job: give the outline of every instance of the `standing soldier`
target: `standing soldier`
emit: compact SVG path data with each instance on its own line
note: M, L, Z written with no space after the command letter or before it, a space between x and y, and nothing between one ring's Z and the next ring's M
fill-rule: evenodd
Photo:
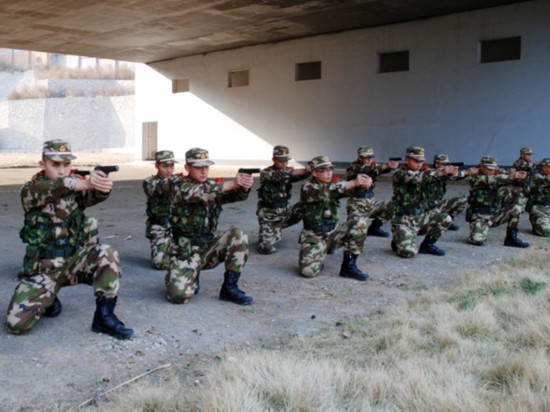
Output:
M71 161L75 158L68 143L57 139L44 142L42 159L40 163L42 170L21 188L21 198L25 219L20 235L27 248L25 260L18 284L8 307L6 324L9 331L18 334L29 331L41 317L57 317L63 308L57 295L62 287L84 283L92 285L96 299L96 308L91 331L107 334L120 339L129 339L133 334L133 330L125 327L114 314L120 277L119 255L111 246L99 244L97 234L92 234L97 228L97 221L85 217L84 209L106 200L112 189L113 183L103 171L92 171L88 180L71 172Z
M151 254L151 263L153 268L161 270L168 270L170 259L171 236L170 215L170 208L171 204L170 197L170 185L163 183L173 178L174 166L177 162L172 151L164 150L155 152L155 167L157 170L157 174L146 178L143 182L143 187L147 200L146 212L147 216L146 227L146 237L150 240Z
M354 189L347 202L347 215L348 219L355 219L359 217L365 217L372 220L369 226L367 236L388 237L390 234L381 229L383 223L390 220L393 214L392 206L391 202L376 201L374 191L376 184L377 177L381 174L389 173L397 168L399 164L396 160L391 160L386 163L377 163L374 159L374 152L371 147L365 146L357 149L358 156L357 160L349 164L346 170L346 179L349 181L355 179L358 174L365 174L371 177L373 183L370 188L360 188Z
M311 159L312 177L304 183L301 189L301 201L303 209L303 228L300 237L301 248L299 258L299 269L302 276L309 277L315 277L320 273L328 249L336 249L344 245L344 255L339 276L364 281L368 279L368 275L357 268L356 263L357 258L362 251L367 234L368 222L367 217L358 217L354 220L349 218L346 223L338 227L339 213L339 199L351 195L351 190L357 188L370 188L373 180L365 174L359 174L353 181L341 182L332 182L333 170L333 165L327 156L319 156Z
M238 281L248 257L248 237L241 229L234 227L223 232L217 232L218 223L223 204L244 200L248 197L253 181L251 174L237 173L235 179L224 183L208 178L209 166L215 164L209 158L209 152L198 147L186 151L186 166L187 176L175 179L172 184L172 213L171 218L173 242L173 254L165 280L168 302L182 304L190 300L199 291L199 274L202 269L212 269L224 261L225 265L224 281L219 295L220 299L242 305L252 304L252 297L246 295L238 286Z
M499 188L509 186L513 181L526 179L528 173L524 171L516 171L509 174L499 172L495 157L485 156L480 159L479 172L470 176L470 191L468 199L469 206L466 213L466 220L470 225L470 231L469 242L474 245L484 245L487 239L489 229L507 222L507 234L504 242L505 246L525 248L529 247L529 243L523 241L517 237L517 232L520 216L524 209L520 202L503 203L499 195Z
M290 207L289 202L291 197L292 183L305 179L311 174L308 168L294 169L288 167L288 162L291 158L287 147L279 145L273 148L273 164L260 173L260 187L258 191L258 199L257 213L259 224L258 252L262 254L271 254L277 251L277 246L282 238L282 229L289 227L301 221L300 202Z
M449 214L453 221L461 213L466 210L468 203L466 194L456 197L445 199L447 188L447 180L458 180L463 179L471 174L477 173L477 168L470 168L464 171L459 171L458 166L450 166L449 156L445 154L437 154L434 158L433 165L433 169L437 170L445 168L453 173L449 175L443 175L438 179L434 179L425 189L424 194L428 210L437 209L437 211ZM453 222L447 230L456 231L460 228Z
M432 170L422 168L425 157L424 149L417 146L411 146L406 149L405 165L393 174L393 196L392 201L394 212L394 217L392 221L392 231L393 239L391 245L392 249L401 257L406 258L414 257L417 252L416 239L417 235L426 235L417 253L429 254L440 256L445 255L445 251L435 246L436 242L452 223L451 217L446 213L435 210L429 210L425 201L424 192L427 187L439 179L443 179L454 172L454 168L446 166L440 169Z
M530 181L530 195L527 205L527 209L529 213L529 217L534 233L539 236L550 237L550 156L541 160L538 165L538 169L533 171Z

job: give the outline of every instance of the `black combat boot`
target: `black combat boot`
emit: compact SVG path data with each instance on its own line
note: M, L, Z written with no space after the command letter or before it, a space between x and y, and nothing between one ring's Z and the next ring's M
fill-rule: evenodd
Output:
M254 299L251 297L246 295L243 291L238 288L238 281L240 277L240 273L230 272L232 271L226 271L224 275L224 281L221 288L219 296L220 300L229 301L241 305L250 305Z
M367 234L368 236L381 237L389 237L389 233L381 229L382 224L383 223L377 220L373 220L368 229Z
M459 230L459 226L454 223L451 223L449 227L448 228L449 231L457 231Z
M437 256L443 256L447 253L445 251L435 246L436 239L434 239L431 235L427 235L424 240L420 246L419 251L418 253L425 254L431 254Z
M508 228L506 237L504 243L505 246L515 247L522 248L527 248L531 245L530 244L521 240L517 235L517 229L509 229Z
M133 329L125 327L124 323L121 322L114 313L114 309L116 305L117 297L112 298L108 298L104 296L98 296L96 299L96 310L94 314L93 322L91 327L93 332L107 334L118 339L122 339L123 340L131 338L133 334Z
M50 306L45 309L43 316L51 318L56 317L61 313L62 309L62 305L60 301L57 296L56 296L53 302Z
M358 256L348 252L345 252L343 256L343 261L341 266L340 275L342 277L355 279L361 281L365 281L369 278L368 274L362 272L356 265L356 261Z
M196 278L196 280L194 294L195 295L199 294L200 290L200 278L199 280L200 274L198 274Z

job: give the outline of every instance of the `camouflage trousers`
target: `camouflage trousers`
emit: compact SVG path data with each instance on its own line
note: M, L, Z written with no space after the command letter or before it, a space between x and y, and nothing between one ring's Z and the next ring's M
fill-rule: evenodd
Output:
M324 234L317 234L310 230L302 230L299 241L301 248L299 255L299 270L301 275L305 277L315 277L321 272L328 248L335 250L343 246L345 251L358 256L362 252L367 235L368 225L368 219L360 218L361 219L349 220L332 231Z
M349 198L346 207L348 219L369 218L374 221L377 221L381 224L391 220L393 216L393 209L391 201L384 202L382 201L377 201L373 198L369 199L357 198Z
M537 205L533 205L530 209L529 213L529 217L534 233L537 235L545 237L550 237L550 206Z
M528 199L527 195L524 188L519 186L504 186L498 189L498 196L502 205L505 206L509 206L518 205L524 209L525 209Z
M417 248L416 241L417 235L423 235L430 236L435 240L439 239L444 231L446 231L452 222L450 215L446 213L441 213L436 210L432 210L419 216L411 215L396 215L392 221L392 241L397 250L396 251L399 256L407 258L414 257L417 253Z
M467 212L467 221L469 222L470 228L469 243L476 245L483 245L487 240L489 229L500 225L507 222L507 229L516 229L518 228L520 216L524 209L520 204L514 204L503 207L494 214L476 213L469 209Z
M170 250L172 242L171 234L171 230L169 226L166 226L154 224L147 224L146 231L146 237L150 239L151 259L152 267L156 269L168 269L170 261Z
M232 228L222 233L216 233L213 239L205 243L201 246L193 245L190 239L183 237L179 238L175 247L174 253L171 257L169 269L165 277L165 284L167 291L167 300L172 303L179 304L185 303L193 297L198 283L199 276L201 269L210 269L218 266L221 262L225 262L225 270L237 273L241 272L248 258L248 237L241 229Z
M16 287L7 311L6 325L10 332L17 334L30 330L42 316L46 308L50 307L62 287L80 284L87 284L92 285L95 296L115 297L119 288L120 270L119 255L110 245L92 245L79 248L73 255L67 258L43 259L39 261L39 274L22 278Z
M436 204L434 208L437 212L442 213L446 213L450 215L453 220L461 213L465 211L468 205L467 195L463 195L463 196L444 199Z
M280 242L282 238L282 229L295 225L301 221L303 215L300 203L296 203L293 207L272 209L266 208L258 208L257 213L259 225L258 246L258 252L264 254L271 254L277 251L277 246Z

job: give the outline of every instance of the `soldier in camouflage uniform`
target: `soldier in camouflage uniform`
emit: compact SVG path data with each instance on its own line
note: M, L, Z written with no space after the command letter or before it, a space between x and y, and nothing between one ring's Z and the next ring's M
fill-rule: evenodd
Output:
M392 249L401 257L406 258L414 257L417 252L416 240L417 235L426 235L417 253L430 254L440 256L445 255L445 251L435 246L436 242L452 223L452 219L447 213L436 210L429 210L423 194L427 187L438 180L443 179L454 172L453 168L445 167L435 170L422 167L425 159L425 153L423 148L416 146L411 146L406 149L405 165L393 174L393 196L392 201L394 212L394 217L392 221L392 232L393 238L391 244Z
M258 191L258 199L257 214L260 228L259 229L258 252L262 254L271 254L276 252L278 243L282 240L282 229L289 227L301 221L302 217L300 203L290 206L289 201L291 197L292 183L305 179L311 174L309 168L292 169L288 167L288 162L291 158L287 147L278 145L273 148L273 164L260 173L260 187Z
M171 220L173 241L173 253L165 281L168 302L182 304L190 300L199 291L199 274L202 269L212 269L224 261L225 265L224 281L219 295L220 299L242 305L252 304L252 297L246 295L238 286L238 281L248 257L248 237L241 229L234 227L223 232L217 232L218 223L223 204L244 200L248 197L253 181L251 174L237 173L236 178L226 183L208 178L209 166L214 164L209 158L208 150L197 148L186 151L186 166L187 176L175 179L171 182L172 200Z
M313 176L302 185L300 200L303 206L303 229L300 236L301 249L299 256L299 269L302 276L309 277L315 277L320 273L328 249L335 249L344 246L344 256L339 276L364 281L368 279L368 275L357 268L356 263L357 257L363 250L364 243L367 235L368 221L367 217L358 217L354 219L348 219L344 225L337 226L339 218L339 199L351 195L353 189L358 188L369 189L372 185L372 179L364 174L358 174L354 181L338 182L332 182L333 166L328 156L319 156L312 159L310 163Z
M170 259L171 235L170 216L171 194L169 185L161 183L167 180L173 179L174 166L177 162L172 151L164 150L155 152L155 167L158 173L143 180L143 187L147 200L146 212L147 216L146 227L146 237L150 240L151 254L151 263L153 268L161 270L168 270Z
M42 316L57 317L63 308L57 295L62 287L84 283L92 285L96 299L96 308L91 328L94 332L107 334L120 339L129 339L133 334L133 330L125 327L114 314L119 285L120 269L118 253L110 246L98 244L96 219L86 219L84 209L103 201L109 196L113 183L103 171L92 171L88 180L71 172L71 162L74 158L68 143L60 140L52 140L44 143L43 156L40 164L43 169L21 188L21 200L25 215L24 225L19 236L27 245L25 260L19 281L8 308L6 324L9 331L17 335L29 331Z
M434 179L424 190L425 201L428 209L449 214L453 220L461 213L466 210L468 203L466 194L461 196L445 199L447 188L447 180L460 180L470 175L478 172L477 168L470 168L466 170L459 170L459 166L450 166L449 156L445 154L438 154L434 156L433 167L434 170L445 168L453 172L449 175L445 175L438 179ZM449 226L448 230L452 231L456 231L460 228L454 222Z
M511 185L504 186L499 189L499 196L503 204L511 205L513 204L517 204L525 209L528 200L529 190L529 179L518 179L513 181ZM525 147L520 149L520 157L514 162L510 171L512 174L516 171L525 171L528 178L533 171L535 165L532 160L532 156L533 152L531 148Z
M354 179L360 174L365 174L371 177L373 182L371 188L360 188L354 189L347 202L347 218L353 220L360 217L372 219L367 234L368 236L389 237L389 234L380 228L384 222L391 220L393 211L391 202L376 201L374 198L374 191L377 179L380 174L388 173L395 169L400 165L397 161L391 160L386 163L382 163L374 161L374 152L371 147L365 146L357 149L358 156L357 160L349 164L346 170L346 179L349 181Z
M522 171L516 171L509 174L498 170L497 161L493 156L485 156L480 159L479 172L470 176L470 191L468 199L469 206L466 213L466 220L470 225L470 231L469 242L474 245L485 245L490 228L507 223L507 234L504 242L505 246L528 248L529 244L516 237L520 216L524 209L520 203L503 203L499 195L499 188L510 185L516 180L525 180L528 172Z
M527 209L534 233L539 236L550 237L550 156L539 162L538 167L534 170L530 180L530 193L527 205Z

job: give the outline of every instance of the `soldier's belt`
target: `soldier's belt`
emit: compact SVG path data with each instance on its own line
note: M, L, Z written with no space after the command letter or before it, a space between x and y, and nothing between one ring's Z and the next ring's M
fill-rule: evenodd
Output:
M170 217L168 216L164 216L166 217L158 217L150 218L151 225L152 224L166 226L170 224Z
M282 208L286 208L288 205L288 200L279 200L281 201L267 202L261 201L260 203L260 207L264 208L273 209Z
M496 212L497 208L495 207L472 207L472 209L473 213L482 214L493 214Z
M316 233L317 234L324 234L330 232L335 229L337 223L333 222L327 222L320 224L308 223L304 222L304 229L312 231Z
M75 253L76 248L69 246L63 248L47 249L41 249L39 253L39 259L53 259L63 257L61 258L66 258L71 256Z
M173 230L173 236L177 242L177 240L182 237L189 239L189 242L194 246L201 246L213 239L214 235L211 233L199 235L194 234L186 232L176 231L178 230Z
M425 210L422 208L403 207L398 209L396 214L403 215L408 215L419 216L424 214Z

